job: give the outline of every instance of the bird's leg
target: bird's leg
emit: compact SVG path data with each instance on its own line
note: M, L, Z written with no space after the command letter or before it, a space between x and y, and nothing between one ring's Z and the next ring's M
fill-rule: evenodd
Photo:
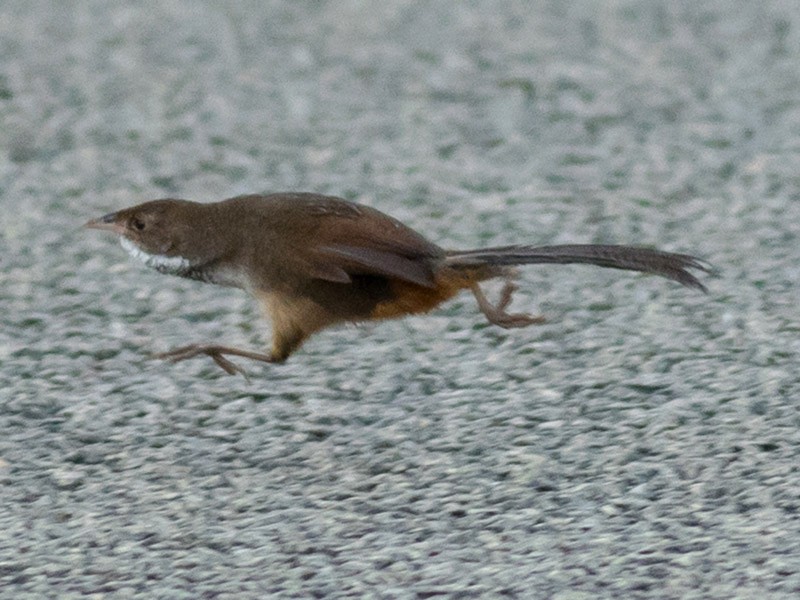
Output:
M178 362L202 355L210 356L218 366L231 375L238 373L247 378L246 372L225 357L225 355L239 356L268 363L277 363L283 361L268 354L253 352L232 347L210 344L192 344L177 348L155 355L156 358L168 360L172 362Z
M501 291L499 300L496 305L491 304L477 283L472 284L471 289L481 311L486 317L489 322L504 328L515 328L524 327L535 324L540 324L545 322L544 316L534 316L524 313L509 313L505 311L511 301L513 293L517 288L516 284L509 278L507 278Z
M267 363L283 363L303 342L307 338L308 333L299 328L284 323L279 326L275 326L273 332L273 343L271 352L268 354L244 350L232 347L213 344L192 344L180 347L155 355L158 358L178 362L202 355L206 355L212 358L216 364L229 374L233 375L237 373L242 374L247 380L247 374L243 369L227 359L225 355L238 356Z

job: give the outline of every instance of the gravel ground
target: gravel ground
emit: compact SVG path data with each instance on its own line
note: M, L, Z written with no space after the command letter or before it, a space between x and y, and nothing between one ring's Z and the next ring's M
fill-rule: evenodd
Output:
M796 598L800 592L799 360L800 195L800 12L795 1L471 1L34 2L5 0L0 7L0 586L1 598L470 598ZM324 332L279 369L248 364L252 381L226 376L208 360L164 365L148 355L178 344L215 338L258 349L269 333L245 294L159 275L131 262L109 237L79 228L87 219L140 201L170 195L209 201L246 192L290 189L332 193L377 206L452 248L511 243L615 242L651 245L702 255L721 269L707 297L663 280L580 266L526 269L515 306L549 316L544 327L507 331L487 326L469 297L461 298L426 318Z

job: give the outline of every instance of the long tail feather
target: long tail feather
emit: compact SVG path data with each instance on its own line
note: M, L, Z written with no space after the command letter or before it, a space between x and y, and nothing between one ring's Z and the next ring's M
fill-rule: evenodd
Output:
M618 245L588 245L524 246L510 246L464 251L449 252L445 260L446 264L453 267L471 267L483 265L564 264L576 263L655 274L678 282L685 286L707 292L706 288L690 270L696 270L707 273L712 273L711 267L700 259L690 255L672 253L644 248Z

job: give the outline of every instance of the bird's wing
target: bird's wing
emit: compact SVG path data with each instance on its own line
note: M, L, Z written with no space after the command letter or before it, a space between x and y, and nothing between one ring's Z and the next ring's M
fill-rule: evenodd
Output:
M341 275L375 275L404 281L425 287L435 287L432 264L434 259L443 257L444 253L440 248L397 220L372 208L339 201L331 206L317 206L318 210L327 210L318 229L312 255L314 264L324 279L332 281L342 281Z
M230 201L246 205L249 218L254 220L258 229L269 233L260 237L262 246L256 250L264 255L281 256L278 268L300 270L311 278L343 284L351 282L354 276L372 275L394 279L429 288L435 287L433 270L436 259L444 259L444 251L401 222L375 209L334 197L303 193L282 193L268 196L241 197Z
M357 244L337 243L316 247L316 253L320 260L312 267L318 272L317 277L331 281L350 282L350 275L376 275L405 281L425 287L435 287L432 270L429 262L418 257L409 257L393 251Z

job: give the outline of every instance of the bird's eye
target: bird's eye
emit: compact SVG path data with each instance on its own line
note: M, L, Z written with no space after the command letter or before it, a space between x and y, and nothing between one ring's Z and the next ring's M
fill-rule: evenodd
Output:
M145 222L142 220L138 218L134 217L131 222L131 226L138 231L143 231L145 228Z

